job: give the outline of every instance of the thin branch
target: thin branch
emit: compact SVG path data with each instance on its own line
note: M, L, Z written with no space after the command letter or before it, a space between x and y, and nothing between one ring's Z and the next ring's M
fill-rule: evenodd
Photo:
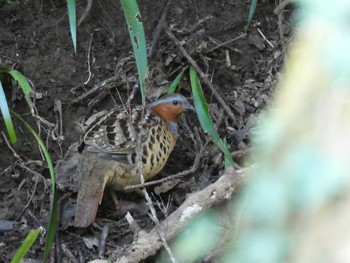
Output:
M130 190L153 185L160 184L164 182L172 180L183 177L187 175L192 174L198 169L202 155L201 153L205 152L203 151L199 154L197 154L193 165L190 169L186 170L170 176L168 176L165 178L148 182L146 182L134 185L130 185L125 187L124 190Z
M81 23L85 20L90 11L92 6L93 0L88 0L88 1L87 5L83 13L78 22L78 27L79 27Z
M221 43L218 45L205 52L206 53L210 53L218 49L219 48L220 48L229 44L243 38L247 36L247 34L243 33L245 34L242 34L236 37L225 42Z
M154 36L152 40L150 49L148 55L149 58L153 57L154 53L155 50L158 44L160 37L161 34L165 26L165 22L172 0L168 0L163 10L161 17L157 26L154 32Z
M15 158L19 160L20 162L24 162L23 161L13 148L12 149L11 145L8 140L5 134L3 133L5 132L1 132L5 141L5 142L8 147L12 152Z
M294 0L286 0L282 1L274 10L273 13L276 15L280 14L286 7L288 5L294 2Z
M171 31L169 28L166 28L166 32L169 37L174 43L176 45L183 55L189 62L198 73L204 82L211 90L216 99L218 100L224 109L231 119L232 119L235 123L236 119L233 113L230 108L220 94L216 88L211 82L208 78L207 76L201 69L198 65L192 58L189 54L181 44L179 40L176 37Z

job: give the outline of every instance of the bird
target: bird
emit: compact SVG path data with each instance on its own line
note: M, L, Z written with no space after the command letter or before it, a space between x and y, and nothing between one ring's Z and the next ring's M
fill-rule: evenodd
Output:
M148 180L160 172L166 163L170 154L174 148L179 135L178 126L178 120L186 110L195 110L190 102L181 94L174 93L166 95L151 103L144 106L140 105L133 105L114 108L107 113L97 118L89 127L83 138L83 145L82 156L78 165L79 183L74 222L75 227L86 227L92 224L95 220L98 208L102 201L104 190L107 186L117 191L123 191L125 186L136 184L140 183L140 169L145 180ZM141 162L142 169L138 168Z

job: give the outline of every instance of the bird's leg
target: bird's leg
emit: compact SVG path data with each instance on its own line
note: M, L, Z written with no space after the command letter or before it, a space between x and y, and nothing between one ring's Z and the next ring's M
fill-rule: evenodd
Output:
M115 207L117 211L120 209L120 204L115 192L112 188L108 188L108 190L111 196L114 203Z

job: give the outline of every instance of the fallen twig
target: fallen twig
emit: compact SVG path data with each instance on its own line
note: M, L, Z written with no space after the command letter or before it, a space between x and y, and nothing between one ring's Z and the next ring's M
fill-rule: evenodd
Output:
M150 49L148 55L149 58L153 57L154 53L155 50L158 44L160 37L161 34L164 28L165 22L168 12L169 8L171 4L172 0L168 0L164 8L160 19L159 20L158 24L154 32L154 35L152 40Z
M163 183L167 181L176 179L193 173L198 169L202 155L201 153L200 153L196 155L196 157L193 166L189 169L161 179L148 182L146 182L134 185L130 185L125 187L124 190L130 190L140 188Z
M205 52L206 53L210 53L217 49L221 47L229 44L243 38L247 36L247 34L243 33L245 34L242 34L236 37L225 42L221 43Z
M107 79L97 84L92 88L86 92L84 93L74 100L73 100L72 104L75 104L79 102L95 92L101 88L102 88L108 84L113 82L117 80L119 76L114 76L112 77Z
M83 13L78 22L78 26L80 26L80 25L86 18L90 11L92 6L93 0L88 0L87 3L87 5Z
M99 241L98 257L101 258L103 258L105 253L107 237L108 237L109 229L109 225L107 224L106 223L103 227L100 240Z
M293 0L286 0L282 1L274 10L273 13L276 15L280 14L285 8L285 7L293 2Z
M17 153L11 146L11 145L8 140L5 134L3 133L5 132L1 132L3 136L4 140L6 144L13 154L15 158L19 160L20 162L24 162L23 161L19 155Z

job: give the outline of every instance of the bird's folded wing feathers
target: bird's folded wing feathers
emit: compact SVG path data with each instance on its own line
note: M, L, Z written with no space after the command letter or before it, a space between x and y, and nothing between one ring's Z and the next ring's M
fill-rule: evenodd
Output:
M107 114L97 119L96 121L84 136L84 142L87 146L87 149L91 152L101 153L109 154L107 153L120 154L132 154L135 150L139 141L143 142L147 139L149 131L146 126L155 121L158 117L149 110L142 110L142 107L137 106L130 109L116 108L111 111ZM141 135L141 138L137 137Z

